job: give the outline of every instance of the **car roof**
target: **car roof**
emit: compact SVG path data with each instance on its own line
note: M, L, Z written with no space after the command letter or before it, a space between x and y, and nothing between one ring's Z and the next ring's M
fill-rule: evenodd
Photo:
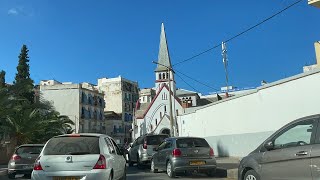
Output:
M181 139L190 139L195 138L200 139L204 139L206 138L198 137L170 137L166 139L176 140Z
M19 146L18 145L18 149L20 147L26 147L29 146L27 147L32 146L44 146L44 144L23 144Z
M99 137L103 136L110 137L105 134L91 133L77 133L75 134L66 134L55 136L56 137L61 137L76 136L88 136Z

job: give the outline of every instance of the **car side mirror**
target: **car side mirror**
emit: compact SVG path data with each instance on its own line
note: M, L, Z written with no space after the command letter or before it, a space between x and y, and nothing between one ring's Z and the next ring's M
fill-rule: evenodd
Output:
M273 150L274 148L274 143L271 141L267 141L264 145L265 148L269 151L269 150Z

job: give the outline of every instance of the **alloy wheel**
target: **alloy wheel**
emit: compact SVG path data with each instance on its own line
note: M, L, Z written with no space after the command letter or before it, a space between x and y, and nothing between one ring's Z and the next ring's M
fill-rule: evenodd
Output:
M167 174L170 178L172 175L171 174L172 172L170 160L167 164Z
M257 180L257 178L253 175L248 175L245 180Z

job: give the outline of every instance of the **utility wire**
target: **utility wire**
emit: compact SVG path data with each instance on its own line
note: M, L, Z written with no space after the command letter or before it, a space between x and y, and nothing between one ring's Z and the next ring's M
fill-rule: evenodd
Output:
M176 74L181 80L195 91L197 92L201 92L199 91L192 86L188 83L178 74Z
M225 43L231 41L236 38L242 35L255 28L268 21L276 16L280 14L297 4L301 2L303 0L299 0L297 1L283 9L269 17L256 24L245 30L228 39L224 41ZM200 53L189 58L174 64L172 65L174 66L191 60L195 58L212 50L216 48L220 47L221 44L219 43L213 47L206 50Z
M200 81L193 78L181 72L182 71L174 70L177 72L181 74L194 81L207 87L214 90L219 91L218 89L208 85L202 82L200 82Z

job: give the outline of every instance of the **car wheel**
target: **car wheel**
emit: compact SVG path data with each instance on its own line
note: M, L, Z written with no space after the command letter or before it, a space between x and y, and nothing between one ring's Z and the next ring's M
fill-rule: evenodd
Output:
M175 178L175 173L172 167L172 165L170 161L169 162L168 160L166 169L167 175L171 178Z
M207 176L212 177L214 177L216 174L216 169L211 169L207 171Z
M156 173L158 172L158 169L155 169L154 159L152 159L151 162L151 172Z
M142 163L140 161L139 155L137 155L137 168L141 169L142 167Z
M260 180L260 176L253 170L250 170L246 172L244 178L244 180Z
M15 173L8 173L8 178L11 179L15 179Z
M132 167L134 163L132 162L130 157L128 153L128 161L129 167Z

